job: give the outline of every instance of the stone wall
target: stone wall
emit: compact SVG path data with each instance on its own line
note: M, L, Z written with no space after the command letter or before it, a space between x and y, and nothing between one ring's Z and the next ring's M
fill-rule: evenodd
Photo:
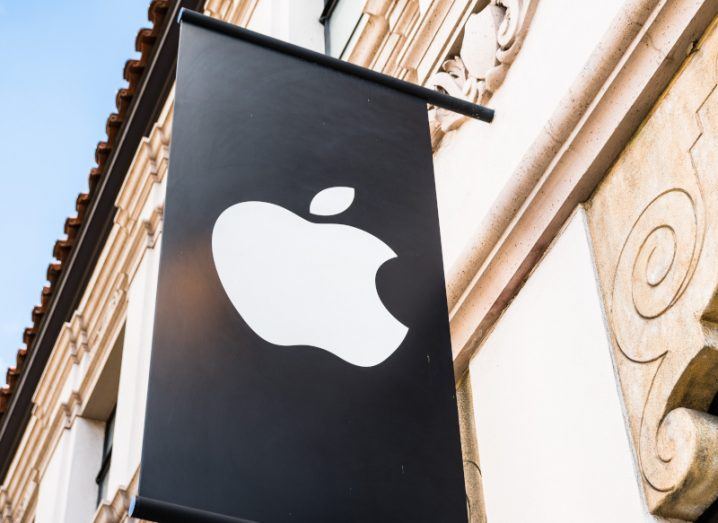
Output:
M718 389L718 339L717 335L718 239L718 33L714 26L696 46L684 67L589 202L588 215L607 318L641 478L651 513L693 521L718 495L718 418L706 413Z

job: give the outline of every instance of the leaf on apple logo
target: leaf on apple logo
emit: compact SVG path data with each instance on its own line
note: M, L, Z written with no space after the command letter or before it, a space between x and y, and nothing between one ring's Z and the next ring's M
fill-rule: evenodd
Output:
M310 204L310 213L319 216L330 216L338 214L346 210L352 204L355 194L355 188L338 186L328 188L321 191L315 195Z

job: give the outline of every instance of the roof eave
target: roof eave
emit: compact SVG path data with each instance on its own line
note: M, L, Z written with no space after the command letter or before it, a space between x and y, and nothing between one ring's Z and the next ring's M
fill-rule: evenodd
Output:
M152 51L152 57L133 98L116 144L108 158L107 169L99 181L76 239L55 285L54 292L32 344L6 411L0 420L0 478L4 481L32 412L32 398L62 327L78 306L112 226L115 213L115 201L142 138L148 135L160 112L173 83L179 38L179 24L175 22L181 8L200 10L205 0L176 0L167 14L163 29Z

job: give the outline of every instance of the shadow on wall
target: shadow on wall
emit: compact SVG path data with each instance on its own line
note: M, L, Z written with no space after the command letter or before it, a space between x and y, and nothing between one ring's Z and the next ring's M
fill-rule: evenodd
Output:
M718 523L718 500L716 500L704 513L695 523ZM716 395L713 400L709 409L708 412L713 415L718 416L718 395Z

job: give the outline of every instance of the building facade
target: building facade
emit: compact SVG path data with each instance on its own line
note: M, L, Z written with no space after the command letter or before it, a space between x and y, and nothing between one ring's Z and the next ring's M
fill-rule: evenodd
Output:
M136 44L142 58L127 62L115 112L107 120L106 138L98 145L88 184L54 249L46 286L0 396L0 512L4 522L124 522L138 482L173 110L178 9L184 7L495 109L497 118L489 125L430 106L429 111L461 427L467 502L472 522L718 521L718 302L718 94L718 1L710 0L306 0L153 0L148 8L152 28L139 31Z

